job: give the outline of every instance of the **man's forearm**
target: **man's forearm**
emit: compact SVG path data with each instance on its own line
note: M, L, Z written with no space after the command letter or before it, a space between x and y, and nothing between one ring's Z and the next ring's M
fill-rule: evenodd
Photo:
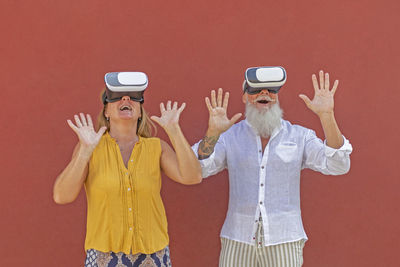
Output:
M207 158L213 153L214 149L215 146L219 138L219 134L209 132L208 130L206 134L206 135L200 143L198 147L198 159L202 160Z
M325 135L326 143L328 146L336 149L340 148L343 144L343 138L335 119L333 111L332 113L326 113L320 116L319 116L323 130Z

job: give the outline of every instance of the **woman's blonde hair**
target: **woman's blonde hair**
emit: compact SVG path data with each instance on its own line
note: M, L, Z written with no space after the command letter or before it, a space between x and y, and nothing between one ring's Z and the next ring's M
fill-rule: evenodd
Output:
M142 117L138 119L137 131L136 131L138 136L145 137L150 137L154 136L153 133L153 129L155 135L157 131L155 124L154 124L145 110L142 104L140 104L141 116ZM106 106L107 108L107 104L108 103L104 104L102 109L97 118L97 130L104 126L106 126L108 132L110 129L110 123L105 116ZM101 94L101 98L104 92L104 90Z

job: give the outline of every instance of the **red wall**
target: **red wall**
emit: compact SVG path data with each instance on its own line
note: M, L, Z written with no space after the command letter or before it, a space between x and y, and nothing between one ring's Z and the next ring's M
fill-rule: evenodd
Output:
M158 114L158 103L171 99L187 102L187 107L182 115L181 124L190 144L203 137L207 122L207 111L203 100L210 90L221 87L231 92L230 115L244 110L241 100L241 85L246 67L264 65L282 65L287 69L288 81L279 96L287 120L315 129L322 138L322 131L317 117L308 110L297 95L302 92L312 97L311 74L322 68L341 81L336 96L336 117L343 132L350 140L354 148L351 171L346 176L328 177L306 170L302 175L302 208L305 227L310 239L304 250L305 267L322 266L398 266L398 246L400 214L400 181L398 173L399 125L397 118L400 94L398 50L400 46L398 12L400 5L397 1L323 1L319 0L291 1L222 1L218 0L188 1L179 0L157 1L132 0L128 1L41 1L2 0L0 10L2 40L0 44L1 120L0 253L0 266L83 266L86 206L83 192L73 204L60 206L52 202L52 187L55 179L68 162L77 139L65 122L77 112L85 112L96 116L100 108L99 96L105 71L140 70L149 74L150 85L146 94L145 107L153 114ZM219 235L227 207L228 189L227 173L223 172L195 186L182 186L163 177L163 196L168 216L173 266L217 266L220 246ZM166 139L164 132L159 128L159 137Z

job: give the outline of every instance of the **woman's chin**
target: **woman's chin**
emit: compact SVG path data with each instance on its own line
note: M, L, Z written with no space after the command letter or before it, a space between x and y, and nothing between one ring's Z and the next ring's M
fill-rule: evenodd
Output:
M120 115L118 118L118 120L123 121L137 121L137 119L136 119L131 115Z

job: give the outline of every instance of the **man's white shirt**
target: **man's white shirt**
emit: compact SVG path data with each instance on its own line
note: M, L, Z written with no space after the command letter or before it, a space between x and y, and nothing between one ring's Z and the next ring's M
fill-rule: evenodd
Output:
M203 178L213 175L225 169L229 171L229 203L226 217L220 236L233 240L250 244L255 244L255 234L260 213L262 217L265 246L307 239L302 223L300 205L300 173L302 169L307 168L329 175L339 175L348 172L350 165L350 155L353 148L347 139L343 136L344 144L340 149L334 149L329 147L317 137L314 131L297 125L293 125L285 120L281 120L281 127L275 130L263 152L262 149L261 138L245 119L234 125L220 136L213 153L206 159L200 160ZM199 142L191 147L197 156Z

